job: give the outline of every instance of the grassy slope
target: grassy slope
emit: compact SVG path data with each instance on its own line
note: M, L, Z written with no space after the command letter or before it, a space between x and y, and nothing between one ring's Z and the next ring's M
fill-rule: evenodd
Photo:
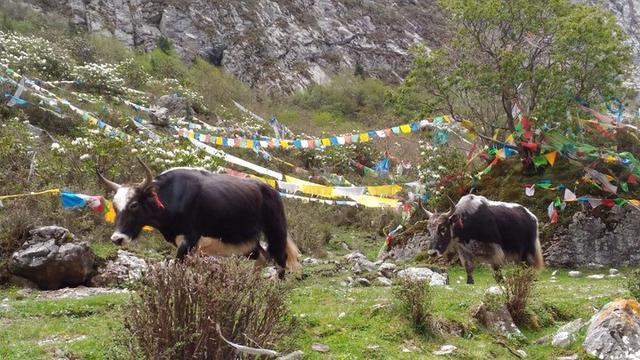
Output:
M477 285L469 286L462 281L464 270L458 267L450 269L451 287L434 287L433 315L463 324L471 332L465 337L429 337L415 332L397 305L391 288L374 286L349 288L339 285L347 276L353 276L350 271L334 272L334 265L306 266L307 278L296 284L290 298L290 308L298 323L298 330L282 344L283 348L302 349L309 359L327 359L327 355L311 351L311 345L317 342L329 345L328 359L359 359L396 358L400 359L437 358L430 353L444 344L453 344L458 347L454 359L499 358L511 357L506 349L494 343L492 338L477 328L470 316L473 307L480 302L485 289L494 284L489 269L481 268L476 274ZM0 299L8 298L9 309L0 308L0 358L21 359L50 359L55 347L84 359L101 359L125 354L126 350L116 340L122 332L123 307L127 300L127 295L100 296L78 300L38 300L33 297L22 298L13 290L1 290ZM595 309L612 299L625 295L618 279L593 280L568 278L565 271L558 272L556 283L550 281L551 270L544 270L539 280L533 309L544 320L544 312L538 309L553 308L560 318L567 320L577 317L589 318ZM531 345L535 339L554 331L557 325L550 325L539 330L525 330L525 339L508 341L513 347L524 349L533 359L543 359L558 355L580 352L579 345L585 333L580 334L579 341L568 350L553 349L549 346ZM329 258L338 259L348 252L339 243L343 241L353 249L360 249L371 258L375 257L382 239L371 240L359 232L345 231L337 234L328 245ZM56 336L75 337L86 334L86 339L74 342L38 345L38 341ZM418 347L421 352L402 352L403 347ZM370 345L380 346L376 350L366 349ZM377 304L383 304L382 309L373 309ZM338 318L343 311L346 316Z

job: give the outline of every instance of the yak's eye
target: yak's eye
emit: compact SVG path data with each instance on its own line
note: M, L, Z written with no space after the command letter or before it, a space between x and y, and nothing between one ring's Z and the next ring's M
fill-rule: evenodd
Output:
M445 235L446 231L446 227L442 226L439 228L439 232L441 235Z
M134 201L130 203L129 208L131 210L135 210L139 207L139 203L136 201Z

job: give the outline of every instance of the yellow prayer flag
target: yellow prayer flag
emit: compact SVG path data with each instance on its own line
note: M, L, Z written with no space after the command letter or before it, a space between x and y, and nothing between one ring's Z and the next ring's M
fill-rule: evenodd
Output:
M285 140L281 140L280 143L281 148L286 149L289 147L289 142Z
M553 151L544 155L550 165L552 166L554 165L557 153L557 151Z
M195 134L193 130L189 130L188 134L188 138L191 139L195 139Z
M299 189L301 192L312 195L320 196L328 198L333 198L335 197L333 193L333 187L331 187L320 185L301 185Z
M369 137L368 133L360 133L359 138L360 136L360 142L365 142L369 141Z
M246 141L247 147L247 148L252 149L254 146L254 141L252 140L248 140Z
M325 146L327 146L331 145L330 139L328 138L322 138L321 140L321 144Z
M215 139L215 144L218 145L222 145L223 141L223 138L219 136L218 135Z
M401 125L400 128L401 132L405 134L411 133L411 128L409 124L403 124L405 125Z
M107 208L106 209L104 216L105 220L109 223L114 223L115 221L116 213L112 205L111 201L105 199L105 204L103 205Z
M397 207L399 202L395 199L388 199L382 198L366 195L360 195L358 196L351 196L351 198L360 204L368 207L372 207L376 208L388 206L391 207Z
M450 123L451 121L450 117L448 116L450 115L444 115L443 118L445 122Z
M98 119L94 117L89 117L88 121L91 125L96 126L98 123Z
M276 180L262 177L253 175L249 175L250 177L261 181L265 183L274 188L276 188Z
M285 180L286 182L295 184L300 186L301 185L317 185L317 184L303 180L287 175L285 175Z
M392 196L396 194L402 190L402 187L394 184L394 185L371 186L368 186L367 189L370 194L374 196L384 196L388 197Z
M630 203L635 206L640 206L640 200L632 199L628 200L629 202Z

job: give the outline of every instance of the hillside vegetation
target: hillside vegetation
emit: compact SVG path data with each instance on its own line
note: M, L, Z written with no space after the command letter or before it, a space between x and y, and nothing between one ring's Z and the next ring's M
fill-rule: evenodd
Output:
M413 49L413 68L403 85L390 85L355 68L342 71L328 82L290 94L270 95L246 85L223 68L201 59L184 63L172 42L163 37L151 51L130 48L111 38L75 31L66 20L11 3L0 8L0 88L7 99L0 107L0 195L21 195L0 201L0 358L21 359L59 358L80 359L177 358L206 351L192 340L200 336L222 359L232 351L218 339L213 322L225 322L224 333L247 346L270 347L282 353L301 349L309 359L432 358L441 345L454 344L457 349L450 359L510 358L520 349L530 358L545 359L574 354L588 358L581 346L585 330L565 349L535 341L554 332L559 325L579 317L585 319L614 298L635 296L632 269L620 269L631 285L614 276L597 280L569 277L565 270L546 269L526 282L531 291L517 322L523 334L512 336L495 335L480 326L472 315L481 303L499 306L509 302L509 294L492 298L485 290L496 283L488 268L479 268L474 286L463 284L464 270L453 261L448 266L449 285L436 286L393 279L393 286L383 286L378 271L358 270L349 256L358 251L374 262L386 248L386 236L400 225L411 235L424 234L424 214L419 205L445 211L452 201L470 192L525 205L539 217L543 244L584 205L568 203L554 224L548 216L549 204L563 198L564 189L603 199L640 199L640 186L626 181L637 172L640 144L637 131L593 124L589 113L576 107L575 98L606 115L610 97L618 94L627 105L621 79L629 60L610 16L598 24L581 5L574 8L561 0L548 24L539 6L522 0L523 12L546 26L562 23L551 55L556 56L579 40L574 25L588 25L597 36L583 44L576 57L587 56L607 39L605 62L620 55L607 69L601 62L578 69L572 59L561 58L562 66L531 69L519 63L529 50L519 38L514 47L523 51L487 66L485 53L470 41L472 26L461 31L454 44L465 49L455 56L443 48L431 54L424 48ZM272 170L329 186L336 180L358 186L404 184L394 198L409 203L408 210L330 205L285 198L289 231L303 254L303 273L278 284L254 276L245 260L199 260L164 271L160 265L149 278L124 286L129 292L74 299L47 299L48 292L22 290L7 271L7 261L33 228L54 224L67 228L97 254L100 265L116 257L118 248L108 240L115 226L87 208L64 210L56 193L36 195L31 192L54 190L111 197L95 176L97 169L119 183L138 183L144 174L136 158L144 160L156 174L173 167L203 167L213 172L240 171L255 175L195 146L172 128L197 125L214 135L252 139L262 135L274 137L269 118L275 117L289 129L293 140L384 129L428 118L428 129L364 142L306 150L267 149L269 155L241 147L221 147L225 152ZM175 257L175 248L156 231L148 231L125 249L155 265ZM153 126L149 112L139 110L156 104L162 96L175 94L183 102L168 118L169 126ZM475 13L461 0L445 10L474 19L496 14L497 0ZM557 101L553 95L596 67L601 77ZM521 91L525 115L538 116L534 129L526 129L511 111L514 92ZM597 183L583 178L587 167L608 175L622 190L614 196ZM397 262L398 267L429 266L442 271L443 262L422 256ZM393 163L388 176L368 170L387 157ZM535 196L525 196L525 185L550 182L552 189L537 188ZM556 163L533 164L533 159L557 150ZM509 267L506 278L518 283L521 269ZM526 138L541 145L530 154L521 144ZM637 127L638 121L627 108L625 124ZM395 173L399 161L412 163L403 174ZM500 160L498 153L511 145L515 153ZM76 107L90 113L102 127L93 125ZM524 19L518 19L523 31L535 31ZM608 210L601 206L593 212L604 219ZM236 106L236 102L263 118L266 122ZM217 312L201 316L205 304ZM163 324L180 324L183 328L163 329ZM520 137L517 142L507 140L512 132ZM216 277L202 270L216 267ZM539 80L538 71L554 78ZM571 76L562 73L564 65L572 70ZM21 76L33 81L20 86ZM583 275L603 272L588 268ZM535 90L553 84L542 94ZM231 287L217 287L210 279ZM33 84L46 90L33 92ZM23 85L25 91L12 98Z

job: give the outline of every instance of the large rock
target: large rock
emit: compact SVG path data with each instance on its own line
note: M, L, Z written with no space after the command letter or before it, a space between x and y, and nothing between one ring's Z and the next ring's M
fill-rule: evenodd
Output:
M478 322L481 325L489 331L495 333L507 336L512 335L521 335L521 332L515 324L509 312L504 304L497 307L492 307L483 303L474 311L473 316Z
M582 319L579 318L566 324L559 328L552 338L552 345L558 347L567 347L572 344L575 340L575 334L585 325Z
M640 264L640 252L629 250L640 248L640 212L624 208L614 207L606 214L606 223L600 218L580 212L575 213L570 224L555 231L550 246L545 252L545 261L547 265L554 267L568 267L572 268L591 265L604 266L628 266Z
M101 287L111 287L124 285L133 281L140 279L148 267L146 261L137 257L132 253L122 250L118 250L117 257L115 260L110 260L106 265L98 270L98 274L91 279L91 285Z
M411 267L400 271L397 273L397 277L405 280L418 281L429 281L429 285L446 285L448 282L447 276L443 275L428 268L420 267Z
M25 278L35 283L39 288L48 290L57 289L68 286L76 286L87 283L94 271L96 257L86 242L73 242L73 235L65 228L54 226L46 226L29 231L29 237L19 250L13 254L8 264L9 270L12 274Z
M409 239L406 243L394 245L389 251L383 253L381 256L384 259L393 259L401 261L406 261L413 260L418 253L425 251L428 247L429 243L429 239L427 234L416 234Z
M369 271L373 271L377 269L377 265L366 258L366 256L358 252L354 252L349 254L345 255L345 259L353 263L359 269Z
M583 347L586 352L600 359L640 359L640 304L634 300L626 300L622 299L611 302L607 304L597 313L590 319L591 323L588 328Z

